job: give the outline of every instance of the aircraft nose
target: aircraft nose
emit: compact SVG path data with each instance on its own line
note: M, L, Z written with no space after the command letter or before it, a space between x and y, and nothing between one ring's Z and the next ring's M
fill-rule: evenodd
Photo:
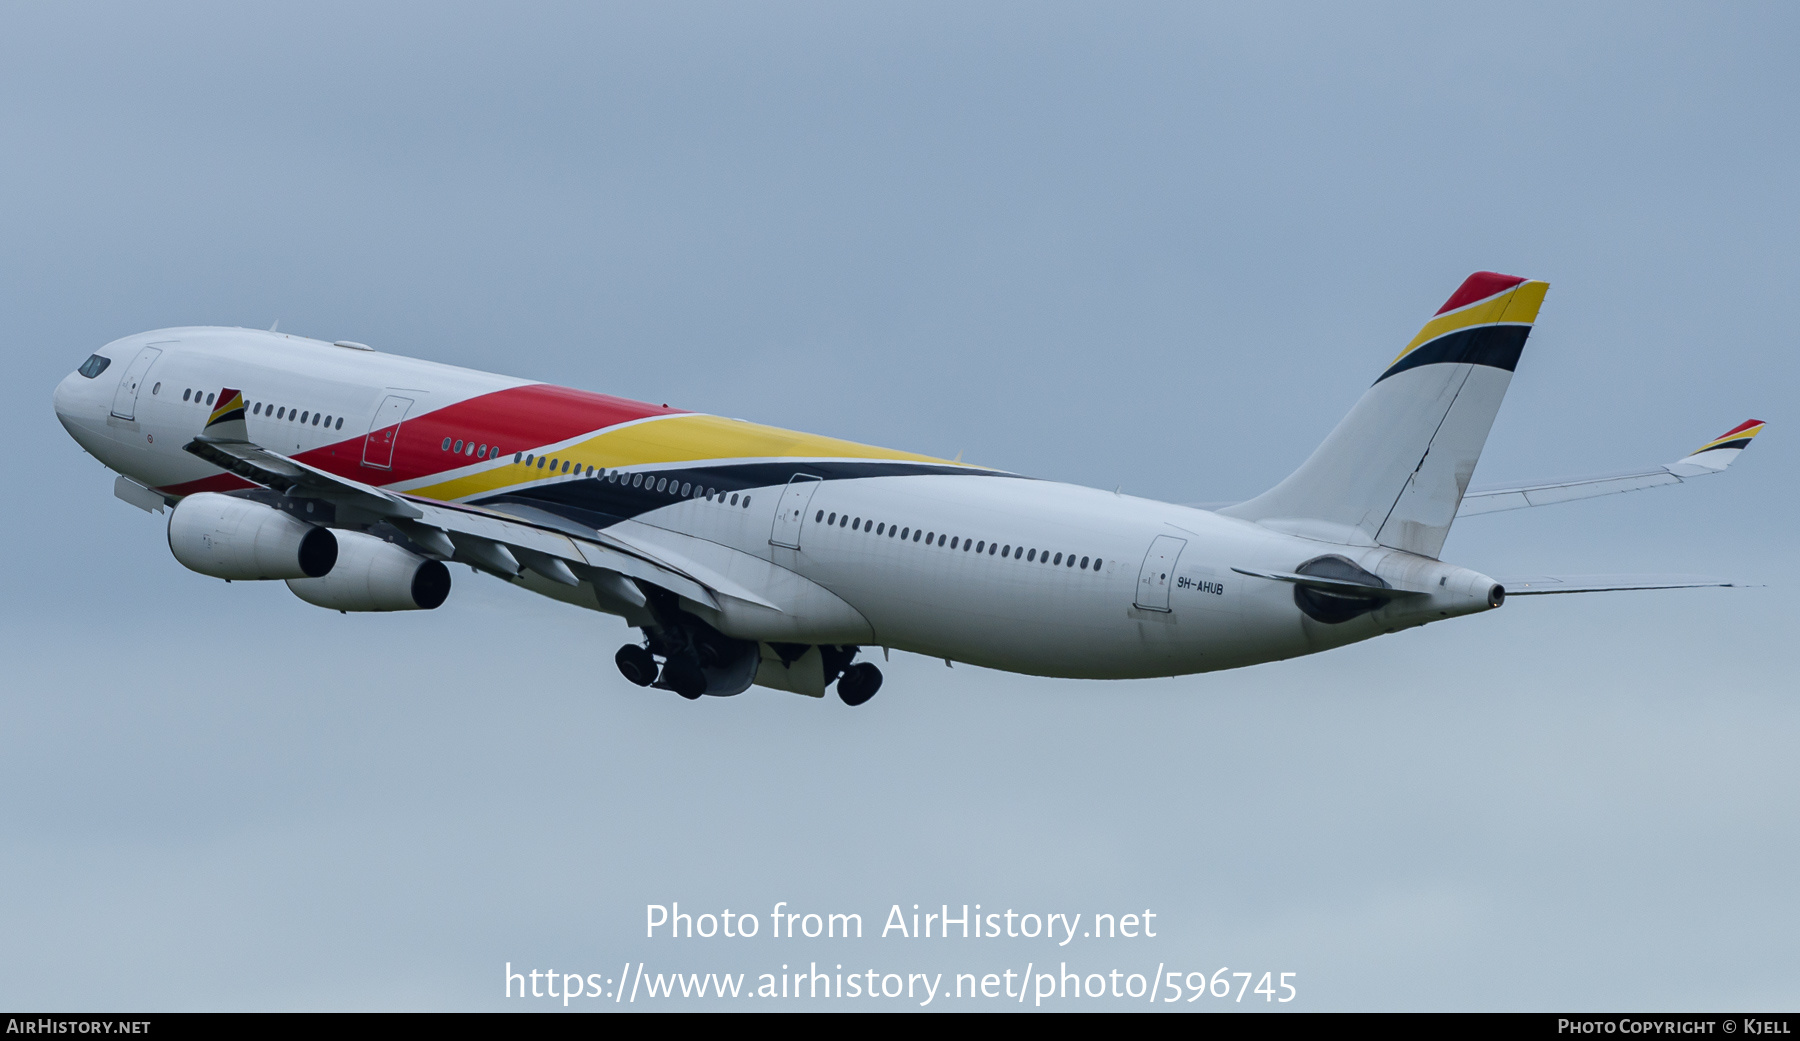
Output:
M75 406L73 401L74 395L72 384L74 380L80 378L77 374L71 373L58 383L53 392L52 398L53 408L59 419L69 419Z

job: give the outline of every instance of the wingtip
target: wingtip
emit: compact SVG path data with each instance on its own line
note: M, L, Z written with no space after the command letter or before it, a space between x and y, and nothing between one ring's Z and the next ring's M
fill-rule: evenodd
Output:
M1696 449L1691 455L1698 455L1706 452L1730 449L1741 450L1766 427L1766 422L1755 419L1749 419L1729 430L1725 433Z

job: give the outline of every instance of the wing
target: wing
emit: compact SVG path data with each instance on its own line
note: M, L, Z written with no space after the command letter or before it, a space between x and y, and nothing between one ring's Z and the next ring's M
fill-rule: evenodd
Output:
M333 504L339 524L358 526L387 522L429 556L464 563L508 579L520 578L526 570L557 585L574 586L587 578L603 600L614 601L614 613L628 614L645 609L646 597L637 582L648 583L718 611L723 596L780 612L779 606L720 573L686 561L677 564L639 541L628 542L526 506L512 513L397 494L320 470L247 441L203 435L183 447L191 454L253 482L293 496L319 499Z
M1617 591L1693 588L1743 587L1747 584L1692 575L1575 575L1571 576L1541 576L1497 578L1509 598L1515 596Z
M1477 488L1466 492L1457 515L1461 517L1544 505L1674 484L1725 470L1765 425L1762 421L1748 420L1676 462L1651 469L1543 483Z

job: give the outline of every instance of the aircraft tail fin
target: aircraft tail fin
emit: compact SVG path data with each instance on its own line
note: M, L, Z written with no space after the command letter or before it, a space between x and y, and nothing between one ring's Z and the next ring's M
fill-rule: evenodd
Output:
M1485 271L1472 274L1402 350L1314 453L1290 476L1261 496L1219 512L1297 533L1348 544L1382 545L1435 558L1440 552L1548 288L1548 283Z

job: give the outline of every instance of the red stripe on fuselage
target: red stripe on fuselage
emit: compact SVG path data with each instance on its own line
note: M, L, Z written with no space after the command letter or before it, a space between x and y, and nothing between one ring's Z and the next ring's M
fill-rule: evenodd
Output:
M425 477L469 465L476 459L442 450L443 438L488 445L506 455L528 452L590 432L653 416L683 414L683 410L553 385L532 384L478 396L406 419L399 423L390 468L365 467L362 463L366 434L298 453L294 458L326 472L376 486ZM231 474L219 474L160 489L174 495L255 487ZM390 427L371 432L379 438ZM278 439L268 447L279 452Z

